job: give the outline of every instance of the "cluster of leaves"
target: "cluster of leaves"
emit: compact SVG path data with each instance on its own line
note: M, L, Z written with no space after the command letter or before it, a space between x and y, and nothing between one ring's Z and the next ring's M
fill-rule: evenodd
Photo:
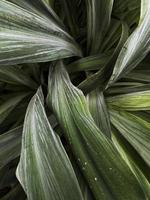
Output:
M150 71L149 67L150 57L150 0L39 0L0 0L0 200L87 200L150 200L150 86Z

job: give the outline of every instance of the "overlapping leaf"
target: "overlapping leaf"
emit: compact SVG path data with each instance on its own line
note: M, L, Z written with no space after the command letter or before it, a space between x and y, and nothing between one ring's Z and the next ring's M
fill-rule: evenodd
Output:
M90 111L94 120L96 124L105 135L109 138L111 137L111 132L110 121L108 112L104 97L103 93L98 89L97 89L89 93L87 97Z
M150 123L149 123L134 115L124 111L118 111L112 110L110 113L112 123L119 131L129 142L137 151L149 166L150 166L150 147L149 143L150 139Z
M134 176L129 169L125 162L123 161L111 142L102 133L98 128L95 123L89 111L86 100L82 92L72 85L70 81L67 73L64 68L62 63L59 62L54 68L50 68L48 91L49 92L47 101L49 105L53 108L53 110L65 132L64 134L69 142L72 149L74 153L80 167L94 195L96 200L103 199L112 199L112 198L120 200L129 199L145 199L142 191L141 191L138 183Z
M28 87L33 89L37 88L37 85L34 80L31 79L28 74L25 73L24 70L19 69L19 67L17 66L0 66L0 81L2 81L2 82L11 84L16 85L18 84L27 86Z
M87 8L87 29L88 39L87 37L88 43L88 50L90 54L95 54L99 52L102 41L109 27L111 14L112 10L113 2L113 0L104 0L106 1L100 0L86 0Z
M141 13L139 22L138 26L128 39L124 46L123 47L120 53L115 66L111 77L109 81L109 85L113 83L119 78L123 76L137 66L148 53L150 50L150 1L148 0L141 0Z
M150 197L150 183L148 179L149 179L149 168L145 168L143 161L144 160L139 159L139 158L137 155L137 154L129 143L123 138L121 134L117 129L113 129L112 139L114 144L116 147L118 151L122 157L131 169L137 178L146 196L146 199L149 199Z
M63 147L59 138L53 131L49 123L44 110L43 103L43 94L40 88L32 99L28 107L25 119L23 131L22 145L20 161L17 170L17 176L25 191L29 200L50 200L64 200L68 199L73 200L82 200L82 196L74 173L72 167Z
M3 0L1 0L0 3L0 64L8 65L10 64L38 62L44 62L67 57L80 55L80 51L76 44L75 44L73 40L53 19L50 15L49 18L39 14L30 11L30 9L26 9L13 3ZM32 3L28 3L30 5L32 6Z
M12 94L14 95L10 97L12 98L10 98L3 103L0 104L0 126L1 124L8 116L15 107L29 94L27 93L15 93L17 94Z
M23 127L18 127L16 128L11 130L6 133L0 135L0 168L2 167L12 160L18 157L20 153L21 145L22 128Z

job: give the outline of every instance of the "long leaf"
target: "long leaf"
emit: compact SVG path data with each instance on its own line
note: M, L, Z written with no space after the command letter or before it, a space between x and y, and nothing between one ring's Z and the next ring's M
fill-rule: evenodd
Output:
M63 147L59 138L53 131L48 121L43 105L43 94L40 88L30 102L27 111L24 124L22 141L22 145L20 161L17 170L17 177L22 185L26 193L29 200L51 200L64 200L68 199L73 200L81 200L82 198L80 190L74 173L72 167Z
M27 87L35 89L36 87L37 89L37 85L34 80L31 79L29 75L22 70L17 66L0 66L0 81L2 81L2 82L16 85L18 84L27 86Z
M144 172L148 171L146 175L142 172L141 165L144 166L143 161L142 163L141 159L138 159L137 155L134 150L121 135L120 132L115 129L116 130L113 130L112 138L113 142L117 149L120 154L125 161L129 166L137 178L142 188L145 193L146 197L147 200L150 198L150 183L147 178L149 175L149 168L147 169L144 168Z
M150 1L148 0L141 0L141 14L138 27L136 29L131 35L128 39L126 43L124 45L120 53L115 66L111 77L108 84L109 85L113 83L119 78L125 75L126 74L138 65L148 53L150 50Z
M47 99L49 106L51 106L61 126L63 127L65 136L69 142L78 163L94 195L96 200L103 199L116 199L120 200L129 199L145 199L141 190L134 176L131 172L128 167L125 163L121 158L112 144L102 133L98 128L95 123L89 111L87 103L85 98L82 92L72 85L69 78L67 73L63 66L63 64L59 62L54 68L50 68L48 95L48 99Z
M150 144L149 146L150 138L150 123L149 123L134 115L127 112L121 112L113 110L110 113L112 123L119 131L128 141L137 151L148 165L150 166Z
M87 8L87 29L88 37L88 50L90 54L95 54L99 52L101 45L103 39L109 27L111 14L112 10L113 2L113 0L104 0L106 1L100 0L86 0Z
M53 19L42 16L25 9L13 3L3 0L1 0L0 3L0 64L7 65L11 64L24 63L40 62L44 62L53 60L73 56L78 56L81 54L79 49L73 40Z
M88 105L89 103L89 108L93 118L94 118L96 124L105 135L109 138L111 138L111 132L110 121L108 112L104 97L103 93L98 89L96 89L87 95Z
M16 158L20 155L21 145L22 128L23 127L18 127L14 129L9 131L6 133L0 135L0 168L7 164L12 160Z
M17 93L15 94L14 92L13 96L1 104L0 105L0 126L1 124L8 116L17 105L29 94L25 93Z
M79 86L80 89L84 90L84 92L88 92L87 93L91 91L97 87L101 87L101 90L103 90L107 84L108 81L112 71L117 58L120 51L120 50L124 44L128 37L128 27L126 23L122 22L122 33L119 41L114 51L104 66L97 72L96 73L91 75L86 79L82 82L81 83Z
M112 97L107 98L107 102L110 107L115 107L117 109L129 110L133 111L140 110L150 110L150 90L148 90L146 91L136 92L132 93L119 95Z

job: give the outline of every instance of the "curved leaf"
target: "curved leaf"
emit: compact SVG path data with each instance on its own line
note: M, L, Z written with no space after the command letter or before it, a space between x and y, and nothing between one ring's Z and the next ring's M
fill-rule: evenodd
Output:
M22 128L23 127L18 127L5 133L0 135L0 168L2 167L12 160L18 157L20 153L21 145Z
M105 135L109 138L111 138L111 132L110 121L108 112L103 93L98 89L96 89L87 95L88 105L89 103L89 109L96 124Z
M0 64L7 65L11 64L23 63L44 62L58 59L73 56L77 56L81 55L79 48L77 46L71 37L54 21L52 17L47 18L42 15L32 12L17 5L13 3L3 0L1 0L0 3Z
M87 26L88 40L88 50L90 54L95 54L99 52L101 45L103 39L109 27L111 14L112 10L113 2L115 0L104 0L106 1L100 0L86 0L87 8Z
M24 72L25 71L21 69L20 70L18 66L0 66L0 81L2 81L2 82L16 85L18 84L27 86L28 87L33 89L37 88L37 86L36 82L32 79L31 79L29 75Z
M150 166L150 144L149 146L150 138L150 123L149 123L138 117L134 115L127 112L118 111L112 110L110 113L111 120L113 124L126 139L137 151L148 165Z
M16 93L16 94L14 93L9 99L4 102L0 104L0 126L1 124L8 116L17 105L30 93Z
M65 151L58 136L54 133L49 123L44 110L43 103L43 94L40 88L30 102L27 111L24 123L21 154L20 161L17 170L17 177L24 189L26 193L29 200L51 200L64 200L68 199L73 200L81 200L82 197L73 169Z
M150 90L145 90L147 91L143 91L131 93L127 94L117 95L113 97L109 97L107 98L107 102L110 107L115 107L117 109L129 110L133 111L140 110L150 110Z
M116 130L113 130L112 138L113 142L117 149L120 154L125 161L129 166L137 178L142 188L145 193L146 197L147 200L150 198L150 183L147 178L149 175L149 169L144 169L144 171L148 170L147 171L146 177L140 167L141 167L141 164L143 168L143 164L144 163L137 159L137 155L133 153L135 152L134 151L132 147L128 144L126 140L122 138L120 133L115 129ZM140 161L140 166L139 164Z
M148 0L141 0L141 14L138 27L136 29L131 35L126 42L123 47L120 53L116 63L111 77L108 84L109 85L113 83L119 78L125 75L126 74L138 65L148 53L150 50L150 1Z
M65 136L69 142L78 163L94 195L96 200L102 199L106 199L110 200L115 199L122 200L127 199L131 200L131 199L135 200L135 198L140 200L145 199L143 193L140 188L138 183L134 176L129 169L125 162L123 161L113 145L110 140L107 139L98 128L95 123L89 111L86 100L82 92L72 85L69 78L67 73L63 66L59 61L54 68L50 67L49 83L48 87L48 96L47 100L50 107L52 107L54 112L57 117L60 124L64 130Z

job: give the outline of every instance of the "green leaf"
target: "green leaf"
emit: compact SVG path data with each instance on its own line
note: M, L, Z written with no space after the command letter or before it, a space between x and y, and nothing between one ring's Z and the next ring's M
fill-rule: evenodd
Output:
M112 138L113 142L117 149L120 154L125 161L131 169L137 178L142 188L145 193L146 197L147 200L150 198L150 183L147 178L149 177L149 167L148 169L143 167L145 166L144 165L143 161L137 156L137 154L132 147L127 142L116 129L114 129L112 134ZM144 169L144 173L143 174L143 170L142 168L141 170L141 165ZM145 173L146 171L147 173L147 174Z
M150 123L149 123L138 117L134 115L124 111L119 111L112 110L110 113L111 121L113 124L126 139L136 150L148 165L150 166L150 147L149 143L150 139Z
M96 124L100 129L108 138L111 138L111 132L110 121L108 112L104 97L103 93L98 89L96 89L87 95L88 105L89 103L89 109Z
M20 185L21 184L18 184L14 186L6 195L1 198L1 200L14 200L18 199L21 200L25 200L26 198L26 197L23 190L22 189Z
M18 85L18 84L27 86L27 87L35 89L36 87L37 89L37 85L34 80L31 79L28 74L23 71L25 70L20 69L19 66L0 66L0 81L11 84Z
M16 158L20 155L21 144L22 128L23 127L18 127L16 128L11 130L5 133L0 135L0 168L1 168L7 164L12 160Z
M140 199L145 199L137 181L126 164L122 159L118 153L110 140L108 140L96 125L89 111L87 102L82 92L74 86L71 83L67 73L63 66L62 62L58 62L55 67L50 67L49 81L48 90L48 96L47 100L48 104L53 110L60 124L64 130L64 135L68 141L73 152L75 156L79 166L91 189L96 200L102 199L106 199L110 200L115 199L123 200L126 199L131 200Z
M129 72L139 64L148 53L150 50L150 1L148 0L141 0L141 14L138 27L135 30L128 39L126 43L124 45L120 53L115 66L111 77L109 81L109 85L113 83L119 78L123 76Z
M125 78L128 79L140 82L146 83L150 83L150 70L133 70L133 71L126 75Z
M133 111L140 110L150 110L150 90L145 91L137 92L127 94L119 95L107 98L107 102L110 107L115 107L116 109L120 109Z
M19 6L4 0L1 0L0 3L0 65L5 65L23 63L44 62L73 56L78 56L82 54L79 49L71 37L53 20L53 17L48 17L30 11L30 9L25 9Z
M150 88L150 84L146 84L137 82L117 82L115 83L114 83L111 87L106 90L106 94L113 95L127 94L132 93L147 91L148 90L149 92Z
M69 0L62 0L61 2L64 13L65 11L65 16L67 23L69 27L69 29L71 33L74 37L77 37L79 34L79 28L77 24L77 8L78 0L71 1Z
M0 126L1 124L8 116L17 105L30 93L15 93L17 94L13 93L15 94L11 95L11 97L9 96L10 98L4 102L0 104Z
M68 71L72 73L73 72L83 71L96 70L104 68L110 57L110 53L106 53L108 54L101 54L85 57L82 58L77 60L77 61L71 63L67 66L66 66Z
M64 200L68 199L73 200L78 200L82 199L81 193L74 173L70 162L59 138L53 131L48 121L43 105L43 94L40 88L30 102L27 110L25 119L24 124L22 141L22 145L20 161L17 170L17 177L24 189L26 193L29 200L51 200Z
M99 52L101 45L103 39L109 27L111 15L113 4L113 0L104 0L106 1L100 0L86 0L87 8L87 34L88 34L87 38L88 46L88 50L90 54L95 54Z
M86 93L87 93L93 90L97 87L101 88L102 91L106 86L110 76L119 53L126 40L128 37L128 27L126 23L124 22L122 22L122 33L119 41L114 51L106 63L99 71L94 74L93 74L83 81L78 87Z

